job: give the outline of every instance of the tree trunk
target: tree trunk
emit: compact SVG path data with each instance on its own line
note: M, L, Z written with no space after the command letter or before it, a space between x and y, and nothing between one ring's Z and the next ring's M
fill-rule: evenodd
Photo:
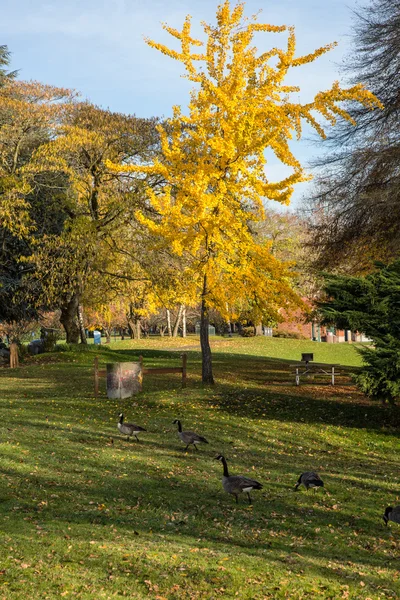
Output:
M16 342L12 342L10 346L10 368L15 368L19 367L19 365L18 346Z
M170 338L172 336L171 321L171 317L169 309L166 309L167 319L167 324L168 334Z
M179 307L179 308L176 320L174 326L172 335L173 337L177 337L180 323L183 309L184 305L182 303Z
M84 327L82 306L79 302L77 308L77 315L79 328L81 344L87 344L86 332Z
M134 307L132 301L129 306L129 311L126 315L127 319L128 331L131 339L136 339L137 332L136 325L136 321L134 315Z
M135 324L131 318L127 317L127 323L129 335L131 339L135 339L136 337L136 331Z
M66 342L69 343L75 344L79 343L80 331L77 322L78 296L74 293L69 301L61 307L61 312L60 321L64 328L66 333Z
M255 336L259 336L263 335L263 328L261 323L260 323L256 325L255 326Z
M214 381L212 371L212 359L211 350L209 342L209 315L207 301L208 288L207 287L207 276L204 274L201 302L201 311L200 334L200 339L202 354L202 382L206 384L214 384Z
M136 325L137 339L140 339L141 337L141 322L139 318L136 322Z
M232 327L231 322L232 321L228 320L226 325L228 337L232 337Z
M227 321L226 322L226 326L228 337L232 337L232 327L230 318L228 317ZM226 304L226 310L229 315L229 306L227 302Z
M103 328L104 332L106 336L106 344L110 344L111 342L111 328Z
M123 341L125 338L125 331L123 327L120 328L120 332L121 340Z
M184 337L184 339L187 335L186 322L186 309L187 308L183 307L182 316L182 337Z

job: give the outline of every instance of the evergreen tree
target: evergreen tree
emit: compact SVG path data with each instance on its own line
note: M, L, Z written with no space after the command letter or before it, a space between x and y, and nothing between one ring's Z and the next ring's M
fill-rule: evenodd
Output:
M377 264L377 271L364 277L352 277L340 275L327 275L325 286L326 300L318 304L324 318L324 324L334 324L338 327L362 332L373 341L373 346L360 349L365 365L357 380L360 389L371 398L393 403L400 398L400 259L389 265Z
M6 70L9 65L11 54L8 49L7 45L0 45L0 86L4 84L7 80L13 79L17 75L17 71L10 72Z

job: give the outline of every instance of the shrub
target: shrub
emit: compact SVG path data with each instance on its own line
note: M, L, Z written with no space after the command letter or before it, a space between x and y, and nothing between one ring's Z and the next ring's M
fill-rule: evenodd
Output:
M92 345L82 344L74 344L68 343L64 342L66 343L57 344L54 349L54 351L59 352L76 352L81 353L88 352L92 351L96 347Z
M55 352L70 352L72 349L70 344L66 343L61 343L63 344L57 344L54 349Z
M400 398L400 345L399 340L392 340L385 349L379 345L374 348L361 348L359 351L362 355L366 365L360 374L356 376L355 380L361 391L371 398L380 400L391 403Z
M83 353L85 352L89 352L96 349L98 347L94 345L84 344L69 344L71 351Z
M51 352L55 351L56 345L59 338L59 337L58 333L51 331L50 330L42 339L42 347L44 352Z
M274 331L273 329L273 337L281 338L296 339L307 339L299 332L292 332L280 330L275 329Z
M254 337L255 335L255 331L254 327L250 326L246 327L243 327L240 332L240 335L243 337Z
M18 344L18 355L20 360L24 360L29 353L28 348L25 344Z

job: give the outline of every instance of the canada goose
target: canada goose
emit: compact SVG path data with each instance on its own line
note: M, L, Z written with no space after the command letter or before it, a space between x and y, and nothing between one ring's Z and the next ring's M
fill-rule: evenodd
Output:
M253 490L258 490L263 488L262 484L252 479L240 475L238 476L230 476L228 470L226 459L223 455L217 455L214 460L220 460L223 465L223 471L222 484L225 491L235 496L236 502L238 505L238 494L245 492L247 493L249 504L252 504L250 493Z
M395 507L394 508L390 506L386 508L383 518L384 521L386 526L388 525L388 521L392 521L397 523L400 524L400 505Z
M137 434L140 432L146 431L146 429L135 424L129 423L124 423L124 416L122 412L119 416L118 429L122 434L127 435L127 441L129 441L130 436L134 435L137 441L139 441Z
M192 443L198 451L197 444L204 443L208 444L208 441L204 437L200 436L194 432L190 431L182 431L181 420L175 419L172 424L178 424L178 435L180 438L186 445L185 452L188 448Z
M313 472L303 472L300 476L295 486L294 491L296 491L300 485L305 485L307 492L309 488L321 487L325 487L323 482L317 473Z

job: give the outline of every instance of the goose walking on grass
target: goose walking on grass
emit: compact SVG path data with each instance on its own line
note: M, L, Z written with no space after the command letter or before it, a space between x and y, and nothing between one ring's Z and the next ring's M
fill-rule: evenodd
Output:
M384 521L386 526L388 525L388 521L391 521L400 524L400 505L395 507L394 508L390 506L386 508L383 518Z
M122 412L119 416L119 421L117 426L119 431L123 434L127 436L127 440L129 442L130 436L134 435L137 441L139 442L139 438L137 436L139 433L147 430L142 427L132 423L124 423L124 416Z
M230 476L228 470L226 459L223 455L217 455L214 460L220 460L223 465L223 472L222 483L223 487L226 492L235 496L236 503L238 504L238 495L244 492L247 493L249 504L252 505L252 500L250 494L251 490L260 490L263 486L257 481L240 475L236 476Z
M294 491L297 491L300 485L305 485L307 492L309 488L324 487L324 483L323 482L317 473L313 472L303 472L300 476L295 486Z
M172 424L178 424L178 436L186 445L185 452L188 448L192 443L198 451L197 444L204 443L208 444L208 441L203 437L194 432L190 431L182 431L181 420L175 419Z

